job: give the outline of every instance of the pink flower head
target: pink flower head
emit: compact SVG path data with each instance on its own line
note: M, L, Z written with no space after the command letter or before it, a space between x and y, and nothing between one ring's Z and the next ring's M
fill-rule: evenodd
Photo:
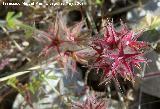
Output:
M61 14L57 14L56 21L55 19L55 24L51 26L47 32L38 31L39 35L38 34L35 38L40 42L44 44L42 45L46 45L42 51L41 54L46 55L48 55L51 50L55 50L54 53L58 52L59 56L61 53L61 52L65 52L66 50L70 50L70 48L72 49L81 46L79 47L84 46L79 43L84 41L85 40L81 37L79 37L79 35L81 31L83 24L83 22L81 22L77 24L72 27L67 27L65 23L62 18L62 16ZM70 47L73 46L75 47Z
M38 31L39 35L38 35L35 37L39 42L44 44L45 45L46 45L43 50L42 49L41 55L46 55L44 56L48 55L51 50L55 50L53 51L56 55L57 52L60 56L61 52L61 50L64 45L65 44L70 42L70 41L65 39L63 36L64 35L59 34L62 32L61 29L59 22L60 22L58 19L58 15L57 15L54 25L51 25L48 30L47 32Z
M82 103L74 103L72 107L72 109L106 109L107 107L107 103L106 102L102 100L98 100L96 97L92 96L90 97L89 97Z
M85 57L84 53L80 52L82 50L87 47L83 44L82 43L87 40L85 40L81 37L79 37L83 24L83 22L81 22L77 24L72 27L68 27L62 19L62 15L58 13L55 22L55 24L51 26L47 32L37 31L39 32L39 35L35 35L37 36L35 38L45 46L40 55L49 55L52 49L53 59L54 61L58 61L58 62L63 69L64 67L64 70L69 69L70 69L74 72L76 72L77 69L76 62L85 63L86 65L87 61L84 57Z
M121 22L121 27L120 31L116 31L116 30L113 25L113 22L108 22L106 28L105 26L105 30L104 37L94 40L93 40L91 45L90 45L96 52L96 58L94 64L91 65L91 67L97 69L97 70L102 69L104 74L109 80L113 78L116 79L118 75L122 76L125 79L129 79L127 80L133 81L137 73L132 70L135 68L141 69L140 63L148 62L147 61L147 60L143 58L144 52L143 54L140 50L147 46L147 43L142 41L137 41L138 37L140 37L141 33L136 35L135 35L133 31L128 29L126 25Z
M7 66L10 62L9 63L9 58L4 59L0 60L0 70L3 70L5 66Z

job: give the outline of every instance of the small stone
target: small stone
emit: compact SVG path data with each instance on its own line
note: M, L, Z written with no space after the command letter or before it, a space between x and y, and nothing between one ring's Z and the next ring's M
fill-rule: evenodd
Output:
M21 43L23 44L22 45L26 47L29 46L29 42L25 41Z

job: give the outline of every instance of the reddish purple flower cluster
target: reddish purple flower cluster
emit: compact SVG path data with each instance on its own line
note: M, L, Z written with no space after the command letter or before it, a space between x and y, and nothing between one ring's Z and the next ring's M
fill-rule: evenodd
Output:
M4 70L2 69L9 64L9 59L7 57L6 59L2 59L0 62L0 70Z
M138 33L140 34L135 34L133 31L128 29L126 25L121 22L121 29L118 31L116 31L113 25L113 22L108 22L105 28L104 35L103 37L95 38L97 39L94 38L89 45L93 48L92 50L93 52L88 51L87 54L78 54L79 49L82 47L83 50L83 45L78 41L82 41L82 40L78 35L79 34L82 27L82 22L76 25L74 29L69 29L64 25L63 24L62 17L58 21L58 17L57 16L54 27L52 27L48 33L43 33L45 37L40 37L46 39L48 39L49 45L48 42L46 46L43 50L41 54L47 55L50 51L51 49L55 49L57 50L53 52L56 54L58 53L58 58L53 58L58 61L60 60L63 68L64 67L66 63L67 65L68 59L72 59L72 61L76 61L88 64L90 60L88 59L94 60L93 64L91 65L91 69L97 69L98 73L99 69L103 70L103 72L105 79L107 76L107 81L108 83L111 79L115 79L117 82L117 76L120 76L127 80L134 81L134 79L137 73L133 71L136 68L141 69L140 63L144 63L148 61L142 57L144 54L142 50L147 47L148 43L141 41L137 41L137 39L141 36L142 32ZM70 67L76 71L76 62L73 63L75 64L71 64ZM85 40L83 39L83 41L89 42L91 40ZM89 59L84 58L87 57L90 56ZM66 34L60 34L62 33L60 32L64 33ZM86 48L88 47L87 45Z
M96 59L94 63L91 67L94 68L96 68L98 72L100 68L101 69L102 69L104 74L107 78L107 80L116 79L118 75L128 80L133 81L137 73L133 71L135 67L136 68L141 69L140 63L148 62L147 61L147 60L143 58L144 53L142 53L141 49L145 47L147 47L147 43L142 41L137 41L137 40L141 35L142 31L140 34L134 34L134 32L130 30L122 23L121 22L121 27L120 31L116 31L114 27L112 22L108 22L106 28L105 26L105 30L104 37L95 39L92 42L91 46L96 52Z
M73 104L73 105L72 109L107 109L107 103L105 101L99 100L94 96L90 96L92 97L88 97L83 103L78 103L80 102Z

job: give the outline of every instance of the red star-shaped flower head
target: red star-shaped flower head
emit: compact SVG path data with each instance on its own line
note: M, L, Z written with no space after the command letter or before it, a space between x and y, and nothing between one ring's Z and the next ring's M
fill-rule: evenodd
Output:
M106 102L102 100L98 100L95 96L89 96L85 101L81 103L79 102L73 104L72 109L107 109L107 103Z
M134 68L141 69L141 64L139 63L145 63L148 61L143 57L144 53L140 50L147 47L147 42L139 41L137 41L138 37L140 37L142 33L136 34L132 30L128 29L126 25L121 22L121 27L119 31L116 31L116 30L113 25L113 22L108 22L105 28L105 31L103 37L99 38L95 39L97 40L92 40L91 46L96 53L96 58L91 67L96 69L99 70L99 69L103 70L103 74L107 77L107 80L116 79L117 81L117 77L120 76L128 80L133 81L137 74L137 72L134 72Z

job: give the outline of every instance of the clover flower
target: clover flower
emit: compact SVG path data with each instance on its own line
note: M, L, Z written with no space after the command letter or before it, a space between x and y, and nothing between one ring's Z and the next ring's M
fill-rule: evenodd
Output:
M38 42L42 42L46 43L46 42L48 43L42 51L41 54L46 55L48 55L51 49L55 49L57 51L54 51L59 53L59 54L61 53L60 49L62 45L66 42L69 42L67 41L66 41L63 39L62 38L59 34L59 29L58 20L57 17L54 25L55 26L50 27L48 31L49 32L41 32L40 36L42 37L37 37L37 40L41 40Z
M74 103L72 107L72 109L107 109L107 103L106 102L102 100L98 100L95 96L92 96L88 97L85 101L81 103L81 102Z
M136 34L131 30L128 29L126 25L121 22L121 27L120 31L116 31L116 30L113 25L113 22L108 22L105 28L104 36L100 38L93 39L91 45L90 45L96 52L96 58L91 67L97 69L97 73L101 68L103 70L103 74L107 77L107 80L116 79L117 81L117 76L119 76L119 75L125 79L132 81L134 81L135 75L136 77L137 72L134 72L134 68L142 69L140 63L145 63L148 61L143 57L144 53L141 50L146 47L147 47L147 42L139 41L137 41L138 37L140 37L142 33Z
M52 53L55 56L51 57L53 58L53 61L57 61L59 64L64 70L65 71L69 71L66 69L71 69L72 72L77 72L76 69L77 69L76 64L76 62L85 63L87 63L83 55L83 53L79 53L79 51L83 50L84 47L85 49L85 45L80 42L85 40L81 37L79 37L83 24L83 22L78 23L72 27L68 28L65 23L63 19L61 14L57 14L56 19L54 25L51 25L48 31L46 32L41 31L37 31L38 35L35 35L36 40L38 40L41 44L45 45L45 46L40 54L41 55L47 56L47 55Z
M64 52L68 50L73 52L79 48L81 48L83 45L79 42L83 42L85 40L81 37L79 37L79 35L83 25L83 22L78 23L72 27L67 27L63 19L61 14L57 14L56 19L54 25L51 25L48 30L47 32L37 31L38 35L34 35L36 36L35 39L37 40L44 45L45 45L44 49L42 50L41 55L46 55L50 54L51 50L56 54L57 51L59 55ZM54 52L53 50L54 48Z
M4 58L6 59L2 59L0 62L0 70L3 70L5 66L7 66L10 62L9 63L9 58Z

